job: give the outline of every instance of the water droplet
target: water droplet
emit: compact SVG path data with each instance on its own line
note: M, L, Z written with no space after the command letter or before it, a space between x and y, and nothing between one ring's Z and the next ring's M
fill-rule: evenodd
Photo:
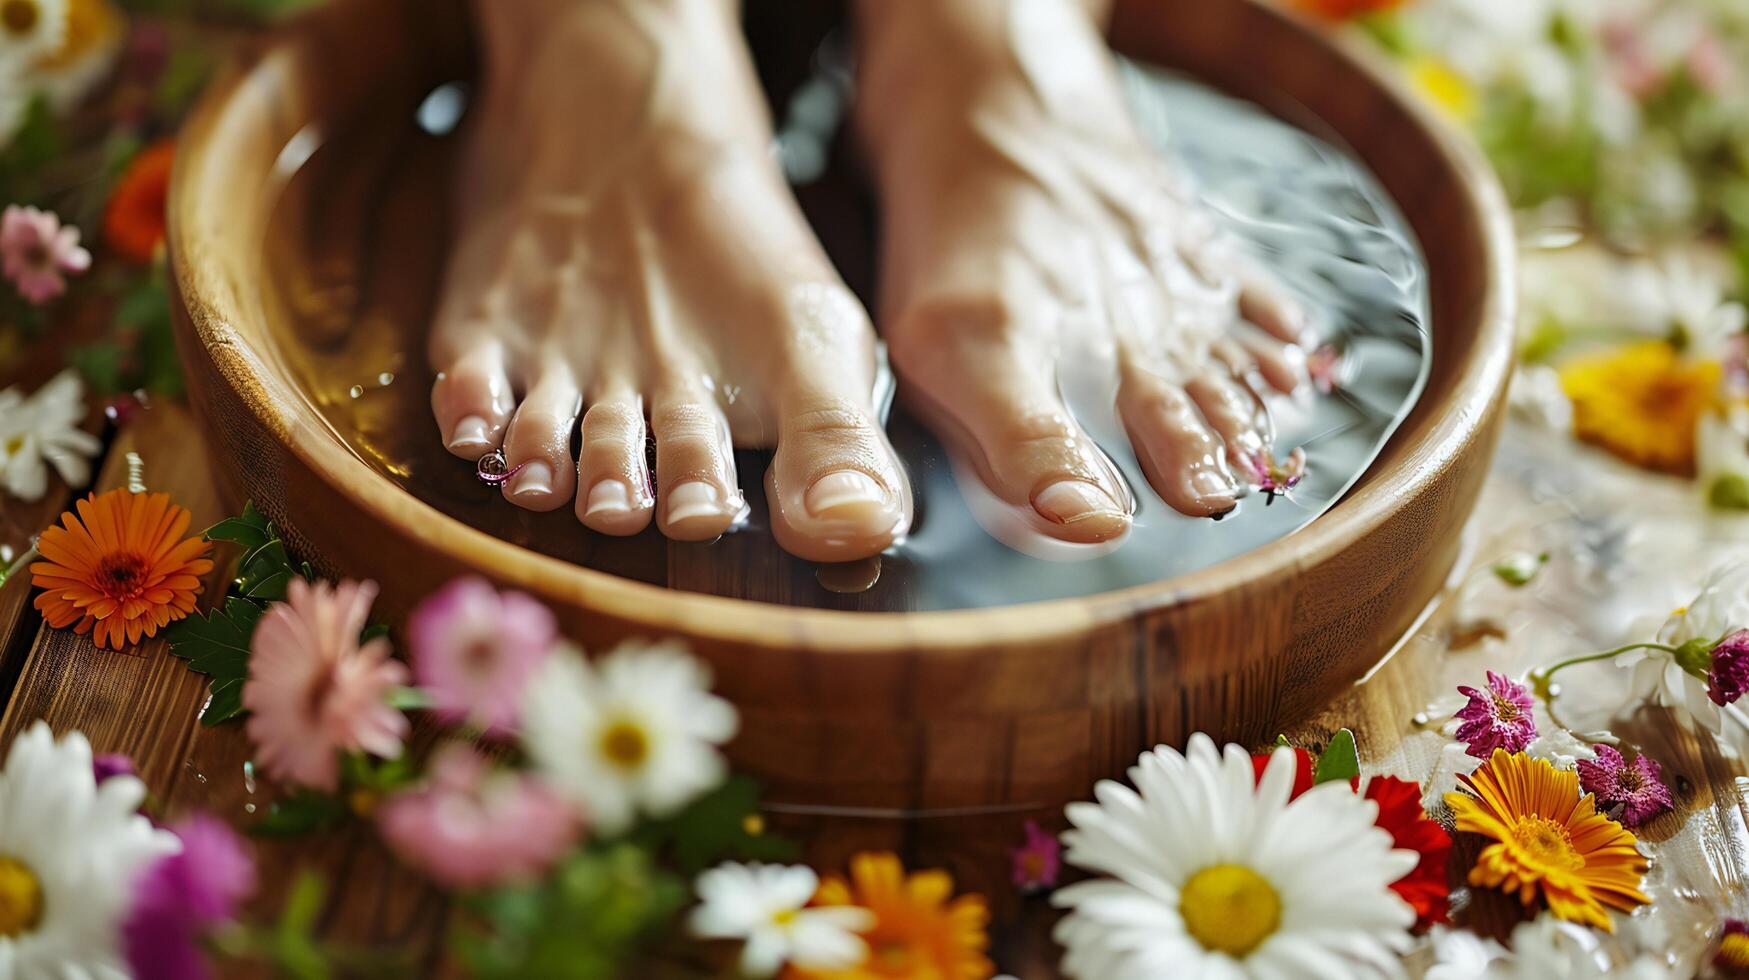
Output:
M1412 719L1413 724L1419 727L1425 727L1430 721L1428 714L1425 712L1417 712Z
M881 572L881 558L877 555L864 559L850 562L821 565L816 572L816 579L822 587L832 592L842 594L852 594L864 592L871 588L878 582Z
M192 775L197 782L205 785L208 781L208 777L194 766L192 761L185 761L184 766Z
M355 384L349 389L348 393L351 398L356 399L360 397L364 392L363 386Z
M245 793L254 794L256 791L256 786L253 761L245 761L242 767Z
M395 379L395 373L388 371L384 371L377 374L377 384L381 387L386 387L393 383Z
M245 803L243 808L245 813L250 814L254 814L257 809L256 804L251 802L249 803Z

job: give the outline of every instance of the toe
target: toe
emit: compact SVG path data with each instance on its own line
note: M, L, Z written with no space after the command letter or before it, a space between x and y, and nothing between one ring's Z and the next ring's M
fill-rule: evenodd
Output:
M1256 398L1223 371L1212 365L1183 386L1210 426L1224 443L1228 461L1235 471L1247 478L1260 479L1268 460L1269 422Z
M654 504L647 467L644 415L640 399L627 388L613 388L600 395L589 408L582 421L582 448L579 456L576 510L580 521L593 530L612 535L630 535L642 531L652 519Z
M471 461L500 446L510 417L513 403L510 381L506 373L503 348L496 340L475 343L455 357L440 361L432 393L433 412L446 446L454 454Z
M783 549L810 561L849 561L877 554L906 533L910 522L909 490L901 469L864 396L860 401L850 393L807 391L786 400L776 456L766 478L773 532Z
M1125 367L1117 406L1143 469L1151 485L1168 505L1189 516L1214 516L1235 508L1240 490L1223 459L1223 442L1206 422L1186 391L1154 372Z
M575 469L570 455L572 438L580 409L580 391L569 368L554 367L541 376L530 389L515 413L504 441L505 460L512 474L503 485L504 496L512 503L530 510L547 511L557 509L573 498L575 490Z
M677 540L709 540L727 531L745 515L746 506L737 487L728 425L718 407L695 388L682 388L659 396L652 410L652 429L656 442L658 500L657 521L664 534Z
M1248 269L1240 275L1239 307L1241 316L1285 343L1306 344L1309 322L1303 306L1269 273L1255 269Z

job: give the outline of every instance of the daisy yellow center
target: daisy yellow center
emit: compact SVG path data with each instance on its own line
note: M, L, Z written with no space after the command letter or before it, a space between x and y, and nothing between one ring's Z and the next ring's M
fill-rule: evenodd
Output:
M21 451L25 444L25 436L22 434L15 434L6 440L4 444L4 452L6 456L10 456L15 455Z
M101 591L114 598L128 597L137 592L143 584L150 570L147 561L139 555L125 552L118 552L104 556L96 571L94 585Z
M18 860L5 855L0 855L0 937L15 937L34 929L40 922L43 905L40 883L31 869Z
M41 17L36 0L0 0L0 24L9 32L16 35L24 35L30 33L36 26Z
M1728 933L1722 939L1714 961L1721 966L1734 970L1749 970L1749 934L1739 933Z
M1235 864L1217 864L1200 870L1189 879L1181 891L1180 912L1188 932L1206 949L1223 952L1236 958L1244 958L1259 946L1279 927L1281 915L1280 895L1267 880L1250 868Z
M1522 859L1546 869L1576 870L1584 867L1585 861L1575 848L1565 826L1552 820L1536 815L1526 815L1514 826L1511 833L1512 842Z
M793 924L797 920L799 913L798 909L791 908L784 908L776 911L771 917L771 921L776 925L782 927L787 927Z
M650 752L650 741L643 728L630 720L619 720L605 727L600 734L599 743L600 754L615 766L623 770L633 770L642 766Z

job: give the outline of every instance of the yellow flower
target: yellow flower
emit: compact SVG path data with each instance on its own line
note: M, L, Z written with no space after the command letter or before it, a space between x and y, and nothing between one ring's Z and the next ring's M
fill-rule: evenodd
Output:
M1452 119L1466 125L1473 123L1477 117L1477 97L1471 84L1448 64L1439 58L1428 55L1417 55L1405 65L1409 78L1417 88Z
M1651 901L1639 888L1648 863L1638 852L1634 835L1595 810L1594 797L1580 794L1578 773L1554 768L1549 762L1496 748L1491 758L1471 775L1460 778L1470 792L1450 792L1444 797L1454 812L1458 831L1478 833L1496 842L1483 849L1468 878L1471 885L1500 888L1529 906L1541 893L1557 918L1614 931L1605 906L1627 911Z
M861 934L869 949L866 961L848 970L807 970L792 967L785 975L792 980L987 980L995 971L986 955L988 911L982 896L964 895L954 899L952 877L942 870L929 870L907 875L899 859L891 853L862 854L852 858L850 881L832 875L822 882L814 901L823 906L860 906L875 914L875 925Z
M1693 475L1696 425L1701 416L1716 406L1722 370L1716 360L1687 361L1667 343L1656 341L1634 344L1572 361L1560 369L1561 386L1573 405L1574 434L1642 467L1682 475Z

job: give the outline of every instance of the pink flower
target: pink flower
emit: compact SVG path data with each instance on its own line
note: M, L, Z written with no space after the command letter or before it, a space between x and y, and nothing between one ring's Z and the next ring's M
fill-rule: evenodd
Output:
M19 293L32 304L41 305L63 294L66 288L63 274L83 273L91 264L91 254L78 245L80 234L76 227L62 227L56 213L11 204L0 215L0 272L15 284Z
M361 645L359 638L378 588L372 582L308 583L294 576L285 601L272 605L257 624L251 644L250 676L243 689L243 705L252 712L245 729L257 747L257 759L268 774L318 789L336 790L339 774L337 752L364 751L387 759L398 756L409 725L405 716L385 703L386 694L407 682L407 668L391 658L387 640L379 636Z
M1723 706L1735 703L1749 690L1749 629L1740 629L1724 637L1710 652L1710 663L1706 677L1708 697L1716 704Z
M460 578L424 600L409 619L408 634L413 669L418 683L433 698L434 710L448 721L467 720L493 734L504 734L517 727L520 702L530 677L554 648L558 636L553 614L531 596L518 592L497 592L483 578Z
M1709 95L1718 96L1728 91L1736 77L1736 71L1730 55L1718 35L1708 30L1698 38L1688 52L1685 63L1688 74L1700 89Z
M1059 874L1061 845L1056 836L1043 832L1034 821L1028 820L1024 827L1025 839L1021 846L1010 851L1012 863L1012 881L1024 894L1054 888Z
M1661 781L1661 768L1655 761L1639 754L1630 765L1618 750L1606 744L1595 745L1596 761L1580 760L1576 763L1582 789L1595 796L1600 811L1620 805L1621 811L1617 819L1625 827L1633 828L1672 808L1674 799Z
M426 870L439 883L456 889L497 885L511 879L535 877L572 846L581 829L577 813L534 776L507 770L493 771L482 756L458 743L442 750L431 760L427 785L392 796L377 812L382 836L403 859Z
M1487 759L1496 746L1510 752L1520 752L1536 738L1537 732L1533 714L1534 703L1527 689L1503 675L1487 670L1487 690L1482 690L1462 685L1457 690L1470 701L1455 716L1465 721L1456 732L1456 739L1467 744L1467 755Z
M212 974L205 961L202 942L212 928L235 918L239 904L253 892L257 882L253 863L240 838L220 820L198 814L170 828L182 840L181 852L165 857L147 870L134 885L132 905L122 927L123 944L131 975L139 980L204 980Z

